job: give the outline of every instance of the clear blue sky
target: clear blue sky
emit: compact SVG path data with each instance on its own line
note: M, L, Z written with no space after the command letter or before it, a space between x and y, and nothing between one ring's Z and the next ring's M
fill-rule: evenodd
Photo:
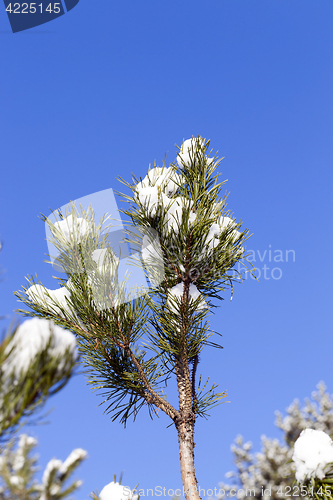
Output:
M202 373L228 391L228 402L212 410L209 421L198 421L195 434L197 475L201 488L214 488L232 466L231 443L239 432L259 448L260 435L280 436L273 424L274 410L286 408L294 397L307 397L321 379L332 393L332 272L333 58L333 5L331 0L155 0L111 2L82 0L72 11L53 22L27 32L11 34L4 8L0 8L0 118L1 164L0 233L4 246L0 256L0 265L6 271L0 287L1 313L11 316L18 305L12 292L21 288L26 275L36 273L44 284L52 288L52 268L42 262L47 251L43 224L37 216L77 198L109 188L123 190L116 176L131 180L131 172L143 178L154 159L161 164L167 150L169 163L177 156L174 144L198 134L211 139L212 147L225 157L220 168L230 193L228 206L253 234L247 247L256 252L257 267L270 269L258 284L250 278L236 287L232 303L229 294L211 318L211 327L222 334L223 351L205 350L200 365ZM47 405L55 408L48 426L30 430L40 441L41 465L54 456L63 460L75 446L86 449L90 457L77 473L85 482L75 499L86 500L89 492L113 480L113 474L125 470L124 483L130 486L178 488L181 484L176 433L163 417L152 422L145 412L125 429L102 412L102 398L91 392L83 376L78 376ZM273 262L274 250L295 251L295 261ZM272 279L271 269L280 267L282 279Z

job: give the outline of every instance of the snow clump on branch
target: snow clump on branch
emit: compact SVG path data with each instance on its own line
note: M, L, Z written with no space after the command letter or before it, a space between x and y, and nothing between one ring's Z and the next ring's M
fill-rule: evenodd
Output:
M206 239L206 243L208 247L209 251L213 250L219 242L219 237L227 228L234 228L236 225L235 221L228 217L220 216L217 223L213 223L210 229ZM236 241L240 236L240 232L235 229L233 229L231 235L233 240Z
M175 232L178 232L178 225L182 218L182 213L185 207L192 207L193 203L192 200L188 200L184 197L179 196L175 198L171 198L167 195L173 195L177 190L178 186L181 182L181 178L177 173L176 175L171 167L167 169L156 167L149 171L143 180L136 185L136 192L138 199L148 212L151 217L155 217L159 206L167 208L167 227L169 232L173 228ZM196 214L190 212L189 219L190 224L194 221Z
M113 481L104 487L99 495L100 500L134 500L138 496L133 494L129 487L121 485L117 482Z
M106 269L110 268L110 272L111 276L113 276L119 263L119 258L111 250L111 254L107 247L102 249L98 249L92 252L92 258L97 265L99 273L103 275Z
M59 469L60 474L66 474L69 469L76 463L83 460L87 457L87 451L84 450L80 448L78 448L73 450L67 458L62 464Z
M164 275L164 268L163 255L159 243L153 237L145 235L143 238L141 251L142 259L144 263L148 269L148 276L150 283L154 286L158 286L163 279Z
M311 429L304 429L301 434L300 437L296 440L294 448L293 460L296 466L296 477L297 481L303 482L307 479L314 477L321 479L325 478L325 468L329 463L333 463L333 443L329 435L322 431Z
M39 284L30 286L26 293L30 300L38 305L53 309L55 312L61 316L65 316L64 315L61 308L69 313L71 312L70 307L66 299L70 299L71 295L69 291L65 286L55 290L51 290Z
M173 202L169 209L167 213L167 220L169 232L172 227L177 234L182 220L182 213L185 208L190 208L194 205L192 201L180 196L178 196L172 200ZM189 223L192 224L196 218L196 214L190 211L189 218Z
M169 295L168 300L169 309L178 314L178 311L174 305L171 297L181 299L183 295L184 291L184 282L181 282L169 290L168 295ZM203 299L201 294L195 285L191 283L189 287L189 297L190 301L194 301L200 297L202 297L196 310L202 310L208 307L206 301Z
M177 192L177 185L180 189L185 179L184 175L175 174L175 168L174 166L167 169L156 167L149 171L145 178L136 185L135 192L136 200L152 218L156 217L157 213L163 217L162 226L163 224L162 234L169 236L173 233L177 238L183 224L190 226L196 222L197 214L194 210L194 203L190 195L171 197ZM221 211L209 229L201 257L205 258L207 253L212 252L218 245L220 240L220 236L224 233L228 248L234 253L234 245L237 246L236 256L241 256L244 252L244 246L238 246L238 241L241 237L241 233L237 229L237 225L236 221L227 216L223 216ZM202 137L194 138L184 141L177 157L178 166L182 168L186 165L195 167L198 161L204 161L209 165L215 160L212 158L207 158L204 139ZM183 217L185 213L187 217Z
M184 141L180 150L177 157L177 163L180 168L184 168L184 165L190 166L192 160L195 164L195 156L198 146L203 148L204 144L203 138L192 138Z
M25 464L25 453L27 449L30 449L38 444L37 440L34 438L25 434L21 434L19 438L18 446L13 462L12 467L15 472L22 470Z
M137 184L137 190L140 191L147 188L151 187L160 188L164 193L169 194L173 194L178 190L178 186L181 182L180 176L176 174L172 168L159 167L155 167L149 171L143 180Z
M64 238L64 239L70 242L74 237L78 244L80 243L85 235L89 232L89 224L87 220L83 218L76 218L71 214L66 218L62 220L57 222L54 224L55 232L55 237L59 231Z
M48 500L51 495L62 497L63 495L61 491L63 483L74 469L87 457L87 452L80 448L73 450L67 459L63 462L58 459L51 459L48 463L44 471L42 479L42 487L41 485L42 492L40 500ZM76 480L71 487L73 491L82 485L82 480Z
M138 198L140 202L148 211L150 216L154 217L156 214L159 205L167 205L170 203L170 199L163 193L162 194L155 185L150 187L137 188Z
M57 370L59 376L64 369L68 369L64 366L66 361L65 353L69 352L74 363L77 358L76 340L74 336L71 332L53 324L53 322L46 319L34 318L25 321L19 326L15 335L6 348L5 353L9 355L2 366L3 373L14 373L18 378L22 372L27 372L37 355L42 351L50 344L48 351L49 358L59 358L60 361Z
M184 141L177 156L177 161L179 168L183 169L184 165L189 167L191 164L196 165L196 157L198 153L198 150L203 149L205 144L202 137L197 138L193 137L192 138ZM215 159L206 157L207 163L209 166Z
M87 456L87 452L81 448L73 450L64 462L55 458L51 459L47 464L42 477L42 482L36 481L35 476L40 469L37 465L38 455L31 456L32 449L37 446L38 440L23 433L19 438L19 440L15 437L8 441L2 451L0 457L0 476L2 480L0 491L0 498L18 498L26 500L36 499L41 500L52 500L68 497L68 495L76 490L83 482L79 480L75 480L72 484L68 484L69 479L77 468Z

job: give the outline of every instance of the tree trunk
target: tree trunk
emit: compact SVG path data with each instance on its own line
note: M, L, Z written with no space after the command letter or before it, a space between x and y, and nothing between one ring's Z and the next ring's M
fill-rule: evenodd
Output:
M182 421L177 426L179 446L180 463L183 486L183 490L186 500L200 500L195 472L194 459L194 443L193 439L194 433L194 422L189 423Z

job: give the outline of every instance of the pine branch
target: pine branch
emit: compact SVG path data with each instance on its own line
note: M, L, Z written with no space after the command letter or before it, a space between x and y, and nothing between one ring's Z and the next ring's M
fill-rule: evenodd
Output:
M216 384L207 389L208 380L202 387L201 376L196 388L196 374L199 355L205 346L222 347L210 340L211 335L206 318L214 306L209 299L224 300L220 293L230 289L233 295L233 283L242 281L242 274L234 268L240 260L246 261L244 244L250 235L226 208L227 193L220 199L219 194L224 182L218 182L220 174L214 174L220 160L208 154L209 142L199 137L183 142L177 157L177 165L150 168L145 178L132 184L120 179L132 192L132 197L119 193L130 206L128 210L119 210L131 220L127 225L125 242L137 248L141 255L134 264L143 269L151 288L137 287L139 299L125 293L126 281L118 283L118 260L109 246L107 232L101 237L103 220L96 226L92 209L81 209L80 215L73 204L67 215L59 214L60 220L54 223L44 218L52 233L51 240L58 251L57 261L67 275L68 280L61 289L48 291L40 284L31 287L21 299L32 309L31 315L50 318L75 332L80 353L90 376L89 384L96 390L102 389L108 406L106 411L125 425L130 415L135 419L140 408L147 405L150 417L159 408L171 418L177 429L183 482L186 490L197 485L194 468L193 437L196 416L207 416L207 409L221 403L226 394L215 392ZM172 374L176 374L179 408L174 408L168 401L161 386ZM199 495L186 495L193 500L199 500ZM39 294L33 296L31 288L35 286ZM149 251L144 246L148 242Z
M77 356L74 351L72 345L66 344L62 352L54 352L54 345L56 341L54 335L58 335L57 342L61 340L57 327L44 320L35 319L26 321L12 332L0 345L0 396L1 400L0 429L0 435L3 439L8 433L12 433L19 424L22 418L27 418L45 403L48 397L57 393L68 381L72 375ZM37 346L39 330L43 334L40 341L41 346L34 354L29 345L29 333L30 329L34 335L34 341ZM74 338L68 331L64 337L64 342L73 342ZM43 338L47 339L43 346Z
M148 381L140 363L137 359L133 354L130 348L126 345L125 349L132 361L141 377L142 380L147 390L151 396L147 398L147 402L152 403L163 411L173 420L180 417L180 416L177 410L163 398L153 390Z

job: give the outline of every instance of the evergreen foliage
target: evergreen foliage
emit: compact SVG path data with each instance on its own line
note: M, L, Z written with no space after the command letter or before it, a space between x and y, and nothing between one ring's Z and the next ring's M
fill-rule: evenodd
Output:
M69 331L62 349L55 351L55 330L59 328L54 326L52 322L37 322L29 320L16 328L3 339L0 346L0 437L3 440L16 429L19 423L23 424L23 420L42 407L49 396L57 393L68 381L72 375L77 357L75 345L75 340Z
M35 319L26 320L4 336L0 344L0 500L59 500L67 497L81 485L81 481L74 481L69 486L65 484L76 469L88 454L83 450L75 449L64 462L53 459L48 463L43 475L42 484L34 478L39 469L37 465L37 456L30 456L38 440L25 434L17 435L17 430L30 420L28 417L40 410L50 396L55 394L66 385L73 374L77 358L77 352L75 338L71 332L62 330L51 321Z
M102 390L113 420L119 419L125 426L129 417L135 418L141 408L146 407L151 417L160 409L169 416L178 433L183 483L187 498L197 498L193 448L194 423L197 416L207 416L210 408L222 402L227 393L216 392L216 384L209 386L196 376L199 358L205 346L221 347L210 340L212 334L206 319L213 306L210 299L224 300L219 294L233 288L233 283L242 281L242 276L233 268L240 259L246 259L244 244L248 236L248 230L241 231L241 222L237 222L226 209L226 196L218 197L224 182L218 183L219 174L213 175L220 161L208 153L209 143L199 137L184 142L178 153L177 161L168 168L154 166L143 180L131 184L119 178L132 192L132 196L121 195L130 205L130 209L121 211L130 217L125 240L140 251L141 257L135 265L144 270L151 286L147 289L138 286L133 299L133 287L129 286L126 279L119 284L118 277L119 260L109 244L105 224L108 219L107 215L97 224L94 219L93 207L79 209L73 204L67 214L58 213L58 219L55 223L43 216L51 231L50 241L58 251L57 263L66 274L66 279L57 278L61 287L56 290L49 290L32 278L28 279L29 286L16 296L31 310L21 310L22 314L51 319L57 324L74 332L93 388ZM166 381L173 376L177 379L179 405L170 402L165 391ZM148 259L144 246L147 241L151 251Z
M79 449L74 450L64 462L54 459L50 460L45 469L41 483L35 479L35 475L38 470L36 456L31 457L31 453L37 444L37 440L22 433L19 438L10 438L0 456L0 500L60 500L65 498L79 488L82 482L78 480L66 486L66 483L72 474L86 457L86 451Z
M233 478L233 484L220 483L220 487L227 495L233 488L237 490L235 497L241 500L248 496L253 498L265 500L274 499L286 500L292 497L312 497L311 492L308 488L313 488L314 493L323 485L323 494L328 483L332 486L332 476L331 472L322 480L314 479L302 484L297 484L295 478L295 465L292 459L294 448L294 444L303 430L309 428L323 431L333 438L333 397L326 390L325 384L321 382L312 394L312 399L307 399L302 407L296 398L288 408L286 417L276 411L276 426L283 431L283 442L262 436L262 448L260 452L252 453L252 442L244 442L243 436L238 436L232 448L236 471L227 473L227 477Z
M58 392L68 381L72 375L77 358L75 338L71 333L55 326L51 321L37 319L27 320L4 338L0 346L0 391L1 405L0 436L2 443L0 458L0 500L59 500L68 496L81 485L81 481L74 481L69 487L65 484L76 469L86 456L86 452L80 449L74 450L64 462L53 459L49 462L44 472L41 484L34 478L38 470L36 456L30 456L33 449L37 444L37 440L25 434L16 437L16 431L30 419L28 418L44 405L48 397Z

